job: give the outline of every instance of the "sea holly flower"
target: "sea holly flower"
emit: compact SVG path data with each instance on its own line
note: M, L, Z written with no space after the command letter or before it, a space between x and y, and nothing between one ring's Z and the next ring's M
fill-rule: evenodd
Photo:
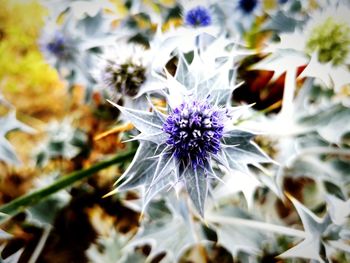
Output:
M75 33L74 33L68 28L68 24L64 25L60 27L52 21L48 22L43 30L42 35L39 41L40 47L45 57L49 62L49 63L58 68L63 65L75 62L80 52L79 46L83 41L77 37Z
M70 84L74 84L78 83L89 88L91 82L91 78L88 72L91 61L91 57L88 51L90 43L87 43L84 39L83 35L74 28L74 23L69 19L60 25L49 19L43 29L39 42L39 46L45 58L49 64L56 68L62 78L66 79Z
M108 98L116 102L122 100L124 106L140 109L148 108L145 106L146 100L144 94L151 90L159 89L159 82L155 82L152 73L153 68L152 63L153 49L148 49L138 44L132 44L121 41L119 41L116 45L104 47L102 55L97 58L96 66L91 73L95 80L98 88L105 91Z
M143 111L122 107L113 103L135 126L141 133L133 139L140 140L140 145L132 163L120 179L121 184L111 193L143 186L144 190L144 208L150 200L158 193L170 187L183 184L194 206L200 214L204 216L204 206L211 179L220 179L218 173L212 167L219 165L231 172L233 177L236 170L245 170L248 164L258 162L267 162L271 160L251 141L255 134L240 129L233 124L242 108L230 106L231 93L234 88L231 70L232 60L228 59L226 63L215 66L205 64L195 51L191 65L180 53L177 71L174 77L168 74L164 81L167 88L166 97L169 106L165 114L154 107L152 111Z
M239 0L237 4L238 9L247 14L251 14L257 7L259 3L259 1L257 0Z
M189 164L195 169L199 166L204 166L209 154L217 154L220 148L220 140L223 135L224 121L225 113L217 107L215 107L205 101L201 102L195 100L183 103L172 111L163 125L163 130L170 136L166 142L174 156L177 160L184 163L184 165Z
M210 10L203 6L197 6L192 9L188 10L185 15L185 22L187 25L194 26L207 26L211 24L212 22L212 20Z
M146 81L146 70L147 62L144 53L148 52L142 46L134 44L118 43L117 45L105 48L97 66L93 73L95 79L99 86L107 88L110 95L117 94L120 96L127 96L131 97L135 96L139 93L141 85Z
M217 5L223 14L225 18L225 24L226 30L234 36L238 34L242 35L243 34L250 29L256 17L262 14L262 5L260 0L240 0L234 1L228 0L224 0Z

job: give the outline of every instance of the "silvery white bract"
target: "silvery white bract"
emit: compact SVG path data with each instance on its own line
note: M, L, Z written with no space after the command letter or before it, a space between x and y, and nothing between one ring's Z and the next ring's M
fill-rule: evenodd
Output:
M126 190L140 186L144 186L144 207L159 192L179 184L185 185L188 194L197 211L204 216L204 205L210 184L211 179L220 179L213 167L219 165L231 172L233 177L236 170L245 170L247 165L258 162L267 162L271 160L251 141L255 134L240 129L233 124L242 108L235 108L230 106L231 94L235 87L231 72L234 54L229 54L227 61L221 64L209 63L210 59L194 52L194 57L191 63L187 61L184 54L180 54L176 74L172 77L168 72L165 80L167 101L169 106L165 114L154 107L152 112L146 112L122 107L114 104L135 126L141 133L136 137L141 143L131 165L118 181L124 181L112 192Z
M319 262L331 262L332 258L331 255L337 250L342 250L348 253L350 252L350 247L347 243L347 240L343 238L342 234L349 230L345 225L337 224L339 222L332 223L332 217L334 221L334 216L327 213L321 218L318 217L293 197L290 197L296 209L305 229L305 236L303 241L280 255L278 257L298 257L317 260ZM333 196L330 203L332 207Z
M114 42L116 38L120 34L116 34L112 28L111 23L114 17L103 12L103 8L113 8L109 6L105 6L101 3L86 1L75 1L61 10L60 18L63 22L58 22L59 19L53 14L49 16L43 29L39 42L40 49L48 63L57 69L61 77L68 81L70 85L77 84L84 85L89 91L94 83L90 73L90 69L93 64L92 56L98 51L100 47ZM78 16L77 11L79 6L83 7Z
M86 145L88 139L86 134L82 131L73 127L71 119L67 118L59 122L50 122L46 130L47 134L47 139L40 144L37 150L36 162L38 166L42 166L46 164L49 160L57 158L71 159L78 155L82 151Z
M20 130L24 132L31 133L35 132L32 128L17 120L15 111L10 111L7 115L3 116L0 117L0 128L1 126L0 133L0 161L3 161L9 164L16 165L20 165L21 163L18 157L17 156L14 148L6 138L5 136L10 132L14 130Z
M125 248L127 245L130 238L129 236L125 236L117 232L113 229L107 237L101 235L97 240L97 244L93 244L86 250L86 254L90 262L99 263L116 263L114 262L123 263L132 263L145 262L146 258L141 252L129 251Z
M106 93L107 98L116 102L122 100L123 106L138 109L145 109L148 107L146 104L145 94L150 91L160 89L160 85L159 81L156 81L155 74L153 69L152 60L155 55L156 50L152 48L147 49L143 46L139 44L132 44L122 40L118 40L112 45L102 47L102 53L96 57L96 63L94 63L94 69L90 72L96 82L97 89Z

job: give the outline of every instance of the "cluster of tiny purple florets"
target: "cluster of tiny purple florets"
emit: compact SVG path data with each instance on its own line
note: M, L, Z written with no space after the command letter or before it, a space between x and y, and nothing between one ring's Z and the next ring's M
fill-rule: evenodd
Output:
M220 148L220 140L223 135L223 120L224 114L222 110L205 102L193 101L189 103L183 103L178 107L174 109L167 119L163 126L164 131L170 135L167 141L166 140L167 145L171 147L176 158L186 164L191 163L195 169L199 165L204 165L210 153L216 155Z
M188 11L185 16L185 20L186 24L193 26L208 26L212 23L211 18L210 11L206 8L202 6L198 6Z

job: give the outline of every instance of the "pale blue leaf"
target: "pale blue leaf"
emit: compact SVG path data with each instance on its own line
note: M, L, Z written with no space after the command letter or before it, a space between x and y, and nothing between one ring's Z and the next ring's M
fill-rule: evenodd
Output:
M237 162L239 163L252 164L258 162L272 162L272 160L254 143L245 141L246 142L242 142L236 146L223 144L222 151L224 151L226 155L233 159Z
M228 145L232 145L234 146L239 144L243 142L245 143L250 141L256 135L250 132L238 129L234 129L227 132L223 135L223 139L224 144Z
M160 171L159 168L165 163L159 164L160 156L162 156L164 150L164 146L159 146L154 143L146 141L141 141L137 151L132 162L128 168L118 180L116 183L117 184L124 179L125 181L119 185L115 191L132 189L138 187L142 185L147 186L151 184L156 176L157 166L159 172L164 173L169 172L166 165L164 171L161 167ZM170 166L171 162L165 162ZM162 173L161 176L165 176Z
M189 69L189 65L188 62L187 62L184 54L180 53L178 57L178 62L177 69L175 75L175 79L185 87L190 90L190 89L194 87L195 83L196 82L194 77L191 73Z
M148 256L151 258L156 255L162 252L166 252L169 257L174 261L178 261L183 252L188 248L196 243L196 241L193 235L193 230L191 224L189 224L181 217L177 215L173 215L171 219L167 217L165 221L164 218L160 218L144 222L141 227L139 232L131 243L130 246L134 247L143 244L151 244L152 248L151 254ZM199 231L199 226L195 226L197 231Z
M317 260L320 262L324 262L324 261L320 254L321 253L320 248L323 246L327 247L329 245L325 242L323 242L322 236L328 227L331 223L330 215L326 214L325 218L319 218L303 205L293 197L290 197L290 199L294 205L300 217L303 224L306 235L305 239L300 243L278 256L281 257L298 257Z
M142 210L144 211L147 206L151 200L163 191L168 189L173 185L175 181L174 174L167 174L167 176L163 177L157 181L158 182L150 186L146 186L145 192L143 198Z
M340 225L345 224L348 219L350 215L350 200L349 198L346 202L332 195L327 195L326 198L329 208L330 217L335 224Z
M198 166L197 169L193 169L192 166L188 166L185 170L183 174L183 176L187 191L191 199L193 204L202 217L204 216L204 205L208 190L208 182L207 173L202 167Z
M135 126L140 132L147 134L157 134L161 132L162 132L163 125L163 121L153 112L149 112L131 109L120 106L111 101L109 101L112 105L118 108Z
M214 228L218 235L218 243L227 249L233 256L237 256L238 252L242 251L246 252L250 254L259 254L261 246L261 242L266 238L262 231L257 231L257 229L248 227L238 224L230 224L225 220L236 219L245 219L248 223L250 219L254 223L254 219L246 212L241 209L231 206L222 206L215 211L211 213L208 217L208 221L214 223L215 227ZM214 222L211 220L215 218Z
M281 32L288 32L293 33L297 25L301 24L304 21L299 21L292 17L287 16L286 14L279 10L276 14L272 15L268 21L263 27L264 30L273 30Z

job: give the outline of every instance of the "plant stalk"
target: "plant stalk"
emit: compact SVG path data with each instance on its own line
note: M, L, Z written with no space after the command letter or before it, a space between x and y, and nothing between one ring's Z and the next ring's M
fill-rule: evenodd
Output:
M6 204L0 206L0 214L2 213L10 216L14 215L30 206L37 204L45 198L71 185L76 182L87 178L91 176L97 172L110 166L119 163L126 161L130 158L135 154L135 150L129 150L129 151L119 154L112 158L108 160L102 161L86 169L73 172L59 179L50 185L46 187L42 188L19 197Z

